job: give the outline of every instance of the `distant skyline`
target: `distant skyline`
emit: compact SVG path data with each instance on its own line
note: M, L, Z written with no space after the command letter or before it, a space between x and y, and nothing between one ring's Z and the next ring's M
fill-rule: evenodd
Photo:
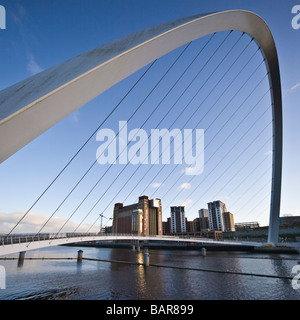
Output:
M296 30L292 27L293 9L297 1L226 1L216 0L211 2L196 0L114 0L110 1L34 0L1 0L0 4L6 8L6 30L0 30L0 90L82 53L132 33L161 23L196 14L233 9L242 9L255 12L265 20L273 34L278 53L281 76L283 104L283 161L281 215L300 215L300 208L297 200L300 190L300 152L299 148L300 132L299 126L300 112L299 106L300 96L300 29ZM144 68L76 111L12 156L0 165L0 233L7 232L24 214L87 138L97 125L120 100L142 73ZM154 180L141 181L148 168L147 164L135 173L133 163L119 179L120 165L101 181L98 190L108 190L93 214L83 225L87 229L105 208L105 225L113 212L113 205L109 206L110 202L121 202L125 200L124 206L136 202L141 192L150 197L159 198L166 195L162 201L164 222L170 215L170 206L186 205L185 214L189 221L198 217L198 209L207 208L207 202L219 200L225 203L228 210L234 214L235 222L257 221L262 225L268 224L268 208L264 211L268 198L267 185L270 180L268 169L271 157L271 142L267 143L270 127L265 136L266 144L259 156L269 162L239 189L241 194L247 190L259 175L266 175L251 195L267 197L255 212L250 212L252 199L240 200L234 190L239 183L231 180L221 169L214 174L221 179L219 185L207 176L207 186L190 196L198 184L198 178L179 176L187 166L183 165L176 168L170 179L164 180L166 175L159 174ZM16 232L37 231L55 209L84 170L83 163L87 166L95 160L98 144L95 138L84 154L74 161L70 170L66 170L64 177L55 187L50 189L46 197L33 208ZM104 127L118 131L119 121L126 121L138 103L161 74L181 51L177 50L165 59L159 60L152 73L145 77L144 87L138 88L135 98L129 97L121 110L116 113ZM107 167L98 164L93 170L92 176L72 195L71 201L51 219L47 230L57 231L76 207L77 203L97 180ZM149 100L128 126L128 131L140 127L146 116L150 115L149 106L158 102L163 93L159 90L159 94ZM68 230L74 229L99 197L92 195L76 215L68 223ZM206 38L191 45L181 68L192 59L199 45L204 45ZM134 172L134 181L129 181L127 190L120 190L120 185L109 186L113 179L126 183ZM165 113L158 111L144 129L149 133L154 128L154 119L158 121ZM204 173L201 177L205 180L211 166L206 163L212 153L208 148L205 152ZM205 144L214 136L202 122L199 129L204 128ZM243 35L237 32L229 37L226 49ZM271 114L269 110L256 130L263 130ZM185 113L171 128L179 128L189 117ZM252 105L266 90L266 80L261 90L248 104ZM173 121L169 115L160 125L166 129ZM267 95L258 111L262 113L269 103ZM251 40L246 36L241 39L240 51ZM194 116L185 128L191 129L197 122ZM171 83L179 71L175 69L167 80ZM264 70L259 70L257 78L251 85L263 78ZM217 44L225 38L226 34L214 37ZM259 65L262 57L256 56L252 65ZM159 172L160 166L154 166L152 171L154 175ZM163 102L169 107L172 102L169 97ZM249 56L256 49L249 44ZM171 193L166 188L175 182ZM226 178L230 187L225 193ZM216 139L221 147L223 141ZM100 229L98 222L94 230ZM233 158L228 160L228 165L232 162ZM240 160L235 166L243 164ZM134 192L127 196L130 189ZM235 139L243 133L237 133ZM162 89L167 90L167 83ZM256 148L263 147L256 143ZM202 195L201 201L195 202ZM238 119L242 119L242 112ZM215 188L209 189L212 184ZM170 166L169 172L174 168Z

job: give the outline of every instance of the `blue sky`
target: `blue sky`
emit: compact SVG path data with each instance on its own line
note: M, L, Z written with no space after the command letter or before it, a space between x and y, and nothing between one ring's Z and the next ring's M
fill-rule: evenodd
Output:
M278 52L281 75L283 102L284 145L281 214L300 215L298 202L300 174L298 167L300 160L299 146L300 132L299 126L300 74L300 30L294 30L291 25L292 15L291 10L297 1L253 1L149 0L113 0L109 1L91 0L38 0L10 1L1 0L0 4L6 7L7 21L6 30L0 30L0 90L79 54L137 31L171 20L196 14L232 9L243 9L255 12L267 22L273 34ZM0 169L0 233L9 231L11 227L33 203L109 111L122 97L145 69L143 69L117 85L65 119L1 164ZM190 182L184 175L163 200L164 220L169 216L168 205L186 204L186 213L189 220L197 217L197 210L216 197L227 204L227 209L233 213L237 222L258 220L263 226L268 223L268 186L261 192L262 202L258 200L258 208L249 204L253 202L252 196L269 181L268 172L254 189L247 191L256 180L254 176L237 189L240 193L247 192L250 198L239 199L238 191L234 191L239 185L239 181L233 181L228 189L221 187L231 179L229 171L224 177L223 184L215 185L213 180L209 175L204 189L200 187L199 192L204 196L198 204L196 187L202 181L195 178ZM35 231L55 209L84 170L94 161L98 144L93 140L85 153L75 160L70 169L33 209L28 215L27 223L17 231ZM159 61L134 98L129 98L124 107L105 126L116 130L119 120L127 120L137 104L148 91L152 84L183 49L179 49ZM140 179L148 167L142 168L130 182L129 179L136 167L132 167L121 178L122 183L129 181L126 190L119 191L120 187L118 183L108 190L101 200L100 204L86 221L88 227L111 201L120 202L126 199L126 195ZM106 168L98 165L93 173L74 193L70 201L58 211L53 220L53 230L57 229L76 207L78 202L96 181ZM103 190L110 185L111 179L117 176L121 166L117 166L99 185L95 195L91 196L68 224L70 232L91 208ZM165 175L160 175L153 180L150 179L141 184L127 200L125 204L135 202L143 189L148 196L161 197L169 190L161 186ZM166 81L158 95L152 98L134 121L135 125L143 122L143 116L149 115L150 105L158 102L168 85ZM206 38L192 44L187 58L191 59L199 46L205 44ZM255 130L263 129L270 117L269 112ZM256 175L263 175L270 164L270 159L266 159L266 163ZM222 34L216 36L210 52L226 35ZM228 41L227 48L241 35L235 32ZM225 164L215 173L215 177L221 176L224 172ZM111 216L113 209L111 205L104 213L107 218ZM174 128L179 128L185 122L182 116L181 121L174 123ZM240 42L240 51L249 39L245 36ZM271 146L267 144L261 154L267 156ZM262 68L251 85L265 74ZM211 167L207 165L201 178L205 178ZM152 175L159 171L160 165L150 170ZM208 141L214 135L208 131L205 137ZM167 118L162 124L165 128L171 123ZM205 155L206 161L212 153L209 148ZM219 159L215 156L211 162L217 164ZM260 94L267 88L264 81ZM260 61L259 54L255 59L254 65ZM179 74L179 69L174 69L174 77ZM250 173L258 162L247 169ZM162 113L153 116L158 121ZM217 139L214 146L223 143ZM171 105L171 100L166 99L165 103ZM189 194L195 189L193 199ZM236 118L242 120L242 113ZM145 128L151 129L151 122ZM208 191L210 184L215 186ZM259 144L255 142L255 147L259 148ZM243 171L245 178L248 171Z

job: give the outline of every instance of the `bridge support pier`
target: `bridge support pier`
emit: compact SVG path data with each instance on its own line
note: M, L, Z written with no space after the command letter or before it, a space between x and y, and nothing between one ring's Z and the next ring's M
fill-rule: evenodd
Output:
M18 267L22 267L24 262L25 256L26 251L23 251L19 253L18 263Z
M136 251L139 252L140 252L140 246L139 241L137 242Z
M144 266L149 266L150 262L150 260L149 256L150 256L147 248L144 249L143 262Z
M80 263L82 262L83 256L83 252L84 251L80 250L78 252L77 258L77 262Z

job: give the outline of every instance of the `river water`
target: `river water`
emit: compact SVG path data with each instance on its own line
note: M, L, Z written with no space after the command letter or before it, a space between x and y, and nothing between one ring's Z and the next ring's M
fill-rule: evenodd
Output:
M255 300L265 299L300 300L300 289L293 288L291 279L271 278L223 273L207 272L202 270L234 271L233 272L294 277L296 273L292 273L294 267L299 265L300 255L257 254L242 252L216 252L208 251L206 257L201 256L201 252L197 251L167 250L150 250L150 263L162 266L181 267L182 269L116 263L85 260L78 264L76 259L78 250L83 249L83 257L104 260L113 260L143 263L143 253L127 249L80 247L68 247L62 246L26 252L26 258L22 266L18 266L17 260L0 260L1 271L5 270L5 289L0 289L0 300L24 299L97 300L158 300L222 300L226 299ZM203 269L201 270L187 270L183 268ZM16 257L19 255L10 255L9 258Z

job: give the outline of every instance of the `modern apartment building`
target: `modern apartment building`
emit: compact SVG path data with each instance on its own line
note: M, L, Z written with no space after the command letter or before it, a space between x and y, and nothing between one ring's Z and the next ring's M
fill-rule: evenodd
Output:
M210 230L213 231L235 231L234 221L232 213L228 212L225 203L219 200L211 202L208 203L209 221Z
M182 233L187 231L186 228L185 209L185 207L183 206L174 206L170 208L171 210L171 233Z
M225 231L224 219L223 218L223 213L228 211L227 210L226 206L222 201L219 200L211 202L208 203L209 219L210 230L213 231L217 231L215 230L221 231Z

